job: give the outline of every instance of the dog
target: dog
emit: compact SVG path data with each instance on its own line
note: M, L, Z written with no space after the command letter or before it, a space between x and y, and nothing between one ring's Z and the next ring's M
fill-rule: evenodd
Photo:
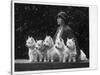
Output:
M28 37L28 39L26 41L26 45L28 48L29 49L28 54L29 58L29 62L36 61L38 61L36 59L37 55L35 51L34 52L35 48L36 42L33 37Z
M43 56L43 40L37 40L36 43L35 49L36 48L39 60L39 62L42 62Z
M46 36L43 43L45 47L47 52L46 53L47 58L47 62L52 61L50 62L54 62L54 59L57 58L60 60L61 60L61 56L60 58L61 55L60 52L56 47L55 49L54 42L51 36Z
M57 38L55 42L55 46L60 52L61 53L61 57L60 62L61 62L65 63L68 58L68 48L65 46L64 41L62 38Z
M76 54L77 56L76 46L74 38L67 38L66 45L66 46L68 49L68 62L76 62Z

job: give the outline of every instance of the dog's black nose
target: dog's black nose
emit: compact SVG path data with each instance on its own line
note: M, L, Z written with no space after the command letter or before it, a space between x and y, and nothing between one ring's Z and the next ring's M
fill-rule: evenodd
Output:
M38 47L35 47L35 49L38 49Z
M46 46L44 43L43 46Z

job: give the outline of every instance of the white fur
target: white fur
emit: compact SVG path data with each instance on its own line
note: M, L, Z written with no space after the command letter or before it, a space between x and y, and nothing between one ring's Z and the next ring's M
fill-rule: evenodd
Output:
M61 55L61 60L62 58L61 62L64 62L62 63L66 62L66 61L68 57L68 48L65 46L64 41L62 38L57 38L55 43L55 47L60 51Z
M48 47L47 50L47 59L48 61L51 60L49 61L54 62L54 60L55 54L59 59L60 61L61 57L60 59L61 54L58 49L55 48L53 40L51 36L46 36L45 40L44 41L44 45Z
M39 59L39 62L42 62L43 57L42 52L43 44L43 40L37 40L36 44L36 48Z
M69 55L68 62L72 62L70 61L75 62L76 62L76 54L77 56L76 48L75 41L72 37L71 39L67 39L67 40L66 44L69 49L69 53L68 51ZM80 56L79 57L80 61L88 61L88 60L85 54L81 49L80 51Z
M88 59L85 54L81 49L80 52L81 53L79 58L80 58L81 61L88 61Z
M76 54L77 56L76 48L75 41L72 37L71 39L67 38L66 47L67 45L68 51L68 62L76 62Z
M59 59L59 62L63 62L63 63L67 61L70 62L76 62L76 54L77 56L76 49L75 41L72 37L71 39L67 38L66 45L64 44L64 40L61 38L57 38L54 45L54 42L51 36L46 36L44 40L43 42L43 40L39 40L35 41L33 37L28 37L28 39L26 41L26 46L28 47L29 51L28 53L29 57L29 61L32 62L38 62L38 58L39 56L39 60L41 63L43 58L45 63L46 62L48 61L49 63L49 61L54 62L54 59L57 58ZM88 60L85 54L81 49L80 52L81 53L79 57L81 61L86 61ZM46 52L43 51L43 49L47 49L45 50Z
M29 59L30 62L35 61L36 61L36 56L38 55L34 55L34 51L36 42L35 41L33 37L28 37L28 39L26 41L26 45L29 49L28 53Z

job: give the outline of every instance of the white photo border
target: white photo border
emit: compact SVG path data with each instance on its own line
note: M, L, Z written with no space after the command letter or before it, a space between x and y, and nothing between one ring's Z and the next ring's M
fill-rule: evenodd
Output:
M50 3L46 2L38 2L34 1L22 0L12 0L11 3L11 46L12 44L11 49L11 73L14 74L24 74L35 73L39 73L54 72L58 72L69 71L73 71L88 70L97 69L97 63L98 65L97 61L98 57L96 56L98 56L98 52L97 49L98 51L97 47L98 49L97 45L98 47L97 42L97 38L98 40L97 35L98 34L97 25L98 21L97 18L98 20L97 16L98 12L97 14L97 7L96 5L92 5L78 4L71 4L67 3L69 4L65 3L56 3L50 2L52 3L48 2ZM89 58L90 56L89 63L89 67L85 68L81 68L67 69L63 69L49 70L32 71L26 71L26 72L24 71L20 72L16 72L14 71L15 67L14 61L15 63L14 59L15 61L14 56L15 56L14 53L15 48L14 45L14 39L15 41L14 36L15 38L14 33L14 3L22 3L33 4L37 4L52 5L57 5L61 6L59 5L68 6L78 6L85 7L89 7L89 50L90 48L89 53Z

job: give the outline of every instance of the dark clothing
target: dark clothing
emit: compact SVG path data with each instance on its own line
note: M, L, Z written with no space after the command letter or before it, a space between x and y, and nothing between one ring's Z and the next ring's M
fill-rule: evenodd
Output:
M54 42L56 40L57 36L58 33L61 28L62 28L62 30L60 34L60 37L64 40L64 44L67 40L67 38L75 38L74 32L72 30L69 26L63 26L65 27L61 26L59 27L58 28L56 34L54 36Z

